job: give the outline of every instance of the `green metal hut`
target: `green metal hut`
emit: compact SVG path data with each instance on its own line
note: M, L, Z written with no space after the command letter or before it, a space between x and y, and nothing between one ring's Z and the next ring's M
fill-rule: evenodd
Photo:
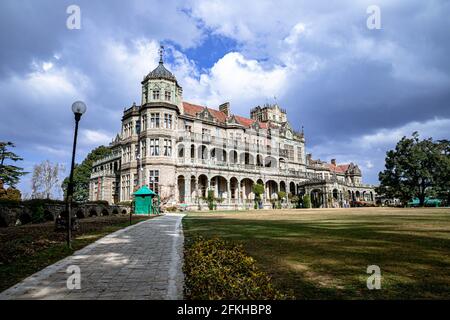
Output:
M156 213L157 208L154 208L153 203L153 198L158 195L146 186L144 186L140 188L140 189L133 193L134 197L134 200L135 214L140 215L152 214Z

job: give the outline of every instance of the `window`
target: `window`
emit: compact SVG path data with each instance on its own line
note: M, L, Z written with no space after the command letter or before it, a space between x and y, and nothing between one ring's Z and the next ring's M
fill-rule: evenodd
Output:
M150 156L159 156L159 139L150 139Z
M159 192L159 170L150 170L149 173L149 188L153 191L158 194Z
M153 100L159 100L160 98L160 91L158 90L153 90Z
M142 126L141 126L143 131L147 130L147 115L143 115L142 118Z
M172 153L172 141L169 139L164 139L164 156L168 156L170 157Z
M169 91L165 91L165 99L166 101L170 101L171 99L171 92Z
M160 114L158 113L151 113L150 126L152 128L159 128L160 126Z
M294 147L290 145L284 145L284 149L286 150L288 159L291 161L295 160L294 159Z
M141 155L142 157L146 157L147 153L146 142L144 139L142 142L141 140Z
M135 121L135 132L136 134L140 134L140 130L141 128L140 123L139 121Z
M301 147L297 147L297 158L298 162L302 163L303 162L302 160L303 158L302 153L302 149Z
M168 129L172 129L172 115L170 114L164 114L164 128Z

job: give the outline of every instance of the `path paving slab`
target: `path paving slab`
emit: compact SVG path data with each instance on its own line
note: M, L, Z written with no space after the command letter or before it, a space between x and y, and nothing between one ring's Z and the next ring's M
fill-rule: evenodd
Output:
M155 299L168 300L183 299L183 292L184 276L182 271L183 259L183 246L184 240L181 221L184 214L168 214L163 216L144 221L106 236L78 251L72 255L36 273L0 294L0 300L21 299L45 299L55 300L78 299L88 300L101 299L112 299L116 300L129 299L138 300ZM76 266L80 267L81 283L81 289L68 289L67 282L71 274L67 272L68 266Z

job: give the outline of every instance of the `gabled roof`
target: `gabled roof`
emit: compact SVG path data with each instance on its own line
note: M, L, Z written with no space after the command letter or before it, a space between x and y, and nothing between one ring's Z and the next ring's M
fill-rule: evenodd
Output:
M183 102L183 106L185 114L190 115L188 116L196 117L197 114L202 112L206 109L214 118L217 122L225 124L228 118L224 112L204 106L194 104L187 102ZM237 123L243 126L248 128L252 126L256 121L256 120L251 119L236 115L230 116L235 119ZM268 127L267 123L259 122L259 126L262 128L267 129Z
M328 168L332 171L338 173L344 173L348 170L349 166L349 164L341 164L335 165L331 164L327 164Z

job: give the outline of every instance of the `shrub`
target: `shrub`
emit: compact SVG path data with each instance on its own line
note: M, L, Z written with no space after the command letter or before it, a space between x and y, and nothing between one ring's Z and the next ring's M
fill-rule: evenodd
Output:
M117 205L131 207L132 205L132 201L122 201L117 204Z
M310 208L311 206L311 200L309 195L305 195L303 198L303 208Z
M40 223L45 221L44 212L44 210L42 206L40 205L32 209L32 214L31 219L32 223Z
M289 298L273 287L270 277L258 269L253 258L246 255L241 245L237 245L231 244L217 238L208 240L200 238L186 242L185 253L185 259L183 269L185 276L185 295L187 299L216 300L249 299L253 300L274 299L284 299Z
M176 212L178 211L178 207L176 206L168 206L170 207L166 207L165 210L167 212Z
M87 204L91 204L100 205L109 206L109 202L105 200L98 200L94 201L88 201Z

